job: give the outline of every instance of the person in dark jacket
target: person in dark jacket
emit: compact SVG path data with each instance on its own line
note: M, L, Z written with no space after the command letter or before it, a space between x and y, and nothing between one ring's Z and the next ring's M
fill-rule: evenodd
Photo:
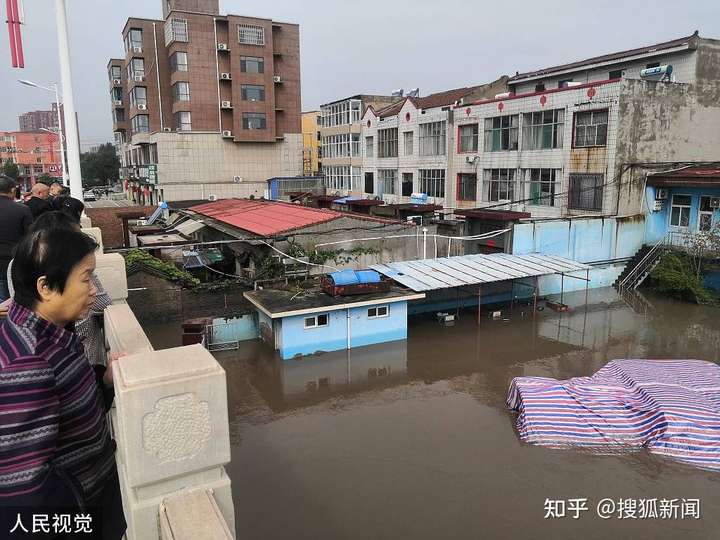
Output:
M29 208L15 202L14 197L17 185L13 179L4 175L0 175L0 304L9 297L6 275L9 263L12 258L12 251L15 246L27 232L33 220L32 214Z
M86 356L81 339L74 330L74 322L87 316L97 294L92 277L95 267L96 241L81 232L69 229L42 229L27 234L15 249L12 271L15 294L6 319L0 326L0 412L0 436L13 444L0 444L0 527L12 527L15 515L24 516L32 525L32 515L56 512L77 515L94 512L93 532L104 540L120 540L126 528L122 507L115 457L115 444L110 435L106 414L113 402L112 364L117 358L109 358L107 370L104 366L91 366Z
M45 212L52 211L52 207L49 201L49 187L45 184L38 182L32 186L31 193L31 198L25 203L32 212L33 219L35 219Z

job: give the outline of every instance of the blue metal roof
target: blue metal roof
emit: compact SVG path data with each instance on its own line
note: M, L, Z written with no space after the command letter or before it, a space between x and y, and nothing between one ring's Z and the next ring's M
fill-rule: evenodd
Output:
M416 292L510 280L522 278L556 274L566 274L590 269L588 265L557 256L535 254L529 255L514 255L502 253L480 254L379 264L370 267Z

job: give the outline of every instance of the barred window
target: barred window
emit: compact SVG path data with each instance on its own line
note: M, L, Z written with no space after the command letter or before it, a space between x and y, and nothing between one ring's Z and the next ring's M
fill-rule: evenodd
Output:
M479 132L478 124L467 124L459 127L459 152L476 152L478 149L478 130Z
M186 19L172 18L166 21L164 29L165 33L165 44L167 46L176 41L179 42L188 42L188 22Z
M420 192L424 193L431 197L444 198L445 194L445 169L421 169L419 172L419 186Z
M575 113L575 134L573 146L577 148L584 147L605 146L607 141L608 117L608 109L603 110L591 111Z
M266 129L266 117L265 113L243 113L242 122L243 120L243 129L253 130L260 129Z
M240 67L242 73L264 73L264 59L261 57L256 57L240 56Z
M414 132L410 131L406 131L408 132L404 132L404 155L413 155L414 151L413 149L414 141Z
M174 114L175 122L175 126L176 130L185 131L191 131L191 113L186 111L178 112Z
M564 114L564 109L553 110L530 113L523 114L523 136L522 145L524 150L534 150L560 148L563 146Z
M396 194L397 169L378 169L378 195L388 194L392 195Z
M374 138L371 136L365 138L366 146L366 157L374 157Z
M174 101L189 101L190 97L189 82L176 82L172 87L172 92Z
M505 116L485 119L485 138L484 151L505 151L518 149L518 115Z
M393 157L398 157L398 128L389 128L378 130L378 157L382 158Z
M150 131L149 126L149 116L144 114L140 114L133 117L131 121L132 131L135 133L146 133Z
M442 155L446 155L446 126L444 121L427 123L420 125L420 155L425 156Z
M603 185L603 174L571 174L570 176L568 208L574 209L596 211L602 211Z
M265 45L265 34L264 27L260 26L244 24L238 24L238 42L242 44L253 45L258 45L260 46Z
M457 196L459 200L475 201L477 196L477 174L468 174L462 173L458 175Z
M188 71L188 60L187 53L182 51L177 51L171 55L170 60L171 72L182 71Z
M486 181L487 189L486 195L488 201L500 201L513 200L515 192L515 169L488 169L484 171L484 177Z
M522 171L525 184L525 191L524 198L528 199L527 204L531 205L548 206L555 206L555 198L556 194L559 190L559 183L561 176L561 171L557 169L533 168L535 169L525 169Z

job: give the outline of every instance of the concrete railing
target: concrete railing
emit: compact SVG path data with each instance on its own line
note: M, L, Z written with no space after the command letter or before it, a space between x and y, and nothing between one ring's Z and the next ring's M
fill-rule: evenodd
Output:
M127 293L124 259L118 254L97 254L97 275L115 303L104 313L106 341L109 352L128 354L113 365L115 400L110 416L117 447L116 458L129 540L229 539L235 537L234 514L230 480L223 468L230 460L226 381L225 372L209 352L199 345L155 351L126 301Z

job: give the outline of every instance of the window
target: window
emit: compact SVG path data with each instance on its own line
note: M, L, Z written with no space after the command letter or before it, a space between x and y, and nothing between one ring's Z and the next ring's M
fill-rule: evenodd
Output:
M266 129L266 117L265 113L243 113L243 129L249 129L247 130L258 129Z
M404 155L408 156L413 155L414 135L413 131L408 131L403 133L404 139Z
M366 146L366 157L373 157L374 155L374 138L371 136L365 138Z
M544 92L546 88L544 83L539 83L535 85L535 92Z
M402 178L401 195L407 197L411 196L413 192L413 173L402 173Z
M142 105L147 106L147 91L146 87L136 86L131 89L130 96L130 102L132 107L137 107L138 105Z
M132 128L133 133L147 133L150 131L149 126L149 116L144 114L140 114L133 117L131 122Z
M113 114L114 122L116 123L125 121L125 110L121 108L117 108L113 109Z
M137 47L141 49L143 44L142 37L142 29L135 28L131 28L128 32L125 37L125 53L133 51Z
M420 125L420 155L425 156L442 155L446 155L446 128L444 120L439 122L426 123Z
M478 124L467 124L459 127L459 152L476 152L478 149Z
M445 195L445 169L421 169L419 172L419 187L421 192L431 197L443 198Z
M489 169L484 172L487 188L487 200L490 201L514 200L515 184L515 169Z
M670 226L677 227L688 228L690 222L691 200L691 195L672 195L672 201L670 219Z
M172 87L172 92L174 101L189 101L190 97L189 82L176 82Z
M574 209L596 211L602 211L603 183L603 174L570 174L568 207Z
M578 148L582 147L605 146L607 139L608 117L608 110L599 110L575 113L575 126L574 147Z
M260 46L265 45L265 35L264 28L260 26L244 24L238 24L237 28L238 30L238 43L249 45L256 45Z
M569 84L567 83L573 82L573 81L572 77L571 79L567 79L558 81L558 88L565 88L569 87Z
M527 204L542 206L555 206L555 195L558 190L558 182L560 178L560 169L545 169L537 168L523 170L523 177L526 188L523 197L528 199Z
M705 232L712 230L712 225L714 210L715 210L712 205L712 197L708 196L700 196L700 203L698 215L698 230Z
M622 78L623 74L623 70L621 69L617 69L619 70L613 70L609 72L609 74L608 78L611 79L617 79Z
M241 85L241 94L242 100L247 101L265 101L265 91L264 86L260 85Z
M364 193L369 194L374 194L374 176L372 172L366 172L364 178Z
M332 135L324 137L321 142L322 154L323 156L328 158L343 157L351 157L351 150L354 156L359 155L355 152L359 151L359 134L353 134L343 133L345 134Z
M121 77L121 67L116 65L112 65L109 71L109 77L111 80L114 79L120 79Z
M144 78L145 74L144 67L144 60L141 58L132 58L128 64L127 70L129 79L133 79L136 77L140 77Z
M360 157L360 133L353 133L351 136L351 147L352 157Z
M122 88L118 87L114 87L111 91L111 95L113 100L118 101L122 101L123 96L122 93Z
M331 127L339 125L347 125L360 120L362 104L360 100L347 100L340 102L327 105L321 107L322 123L321 125L325 127Z
M485 118L485 138L484 151L497 151L518 150L518 115L489 118Z
M328 326L329 322L329 318L328 314L320 314L320 315L304 318L304 328L308 329Z
M378 318L387 317L389 314L389 306L379 306L377 307L369 308L367 312L369 318Z
M360 186L360 167L342 166L324 166L325 188L333 190L350 190ZM367 193L373 193L371 191Z
M397 170L393 169L378 169L378 194L381 195L387 194L392 195L396 194L396 188L395 188L397 177Z
M524 150L534 150L558 148L563 147L564 110L560 109L530 113L523 114L523 137L522 141Z
M397 157L398 155L398 128L390 128L388 129L384 129L378 130L378 158Z
M181 51L177 51L171 55L170 60L171 72L173 73L179 71L185 72L188 71L188 57L186 52Z
M183 131L191 131L191 112L179 112L175 113L174 117L175 121L175 126L176 130Z
M264 73L264 60L262 57L258 57L240 56L240 62L241 72L246 73Z
M188 42L188 22L186 19L172 18L166 21L164 29L165 33L165 44L167 46L176 41L179 42Z
M460 173L458 177L457 196L459 200L475 201L477 196L477 174L470 174Z

